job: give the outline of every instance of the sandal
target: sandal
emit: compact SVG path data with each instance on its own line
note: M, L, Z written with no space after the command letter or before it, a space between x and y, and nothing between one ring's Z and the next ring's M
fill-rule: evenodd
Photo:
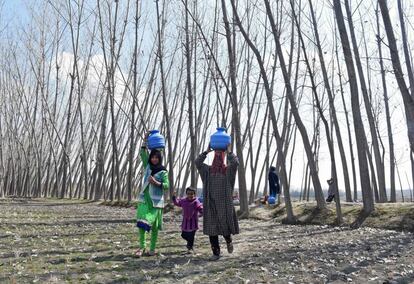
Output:
M145 254L145 249L139 249L135 252L135 256L139 258Z

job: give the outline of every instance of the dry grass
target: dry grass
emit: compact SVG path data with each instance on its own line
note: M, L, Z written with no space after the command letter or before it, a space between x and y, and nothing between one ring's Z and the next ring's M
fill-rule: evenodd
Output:
M364 220L362 226L402 231L407 231L414 232L414 203L385 203L383 204L376 204L376 208L374 212ZM335 204L329 204L325 210L317 210L315 202L295 202L293 210L298 220L298 224L307 225L337 225L336 218ZM274 219L281 222L286 216L286 211L284 205L270 206L263 206L253 207L251 211L251 217L260 220L265 220ZM342 226L350 226L357 220L361 213L363 205L351 203L342 203L343 222Z

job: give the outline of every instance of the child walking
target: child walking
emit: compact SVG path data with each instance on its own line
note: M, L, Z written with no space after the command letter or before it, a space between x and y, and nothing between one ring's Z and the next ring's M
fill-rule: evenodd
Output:
M182 207L182 211L183 215L181 227L182 231L181 237L187 241L187 253L191 255L194 251L193 248L194 244L195 232L199 229L198 224L198 215L202 213L203 208L201 203L196 197L196 190L189 186L186 190L186 198L177 198L175 192L173 195L173 201L176 206Z
M162 154L160 150L153 148L149 154L145 143L141 148L140 156L145 170L144 181L142 189L138 196L137 215L137 225L139 232L139 248L135 254L138 258L145 254L146 255L151 256L156 254L155 250L158 237L158 231L162 228L164 200L164 190L168 190L169 186L168 173L166 169L162 164ZM149 252L146 251L146 239L148 231L151 231L151 238Z

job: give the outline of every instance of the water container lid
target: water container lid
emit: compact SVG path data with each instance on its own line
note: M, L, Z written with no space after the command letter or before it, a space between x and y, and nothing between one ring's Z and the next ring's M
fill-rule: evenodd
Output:
M224 127L218 127L216 128L219 132L220 131L226 132L226 128Z
M159 130L150 130L150 133L153 134L159 133Z

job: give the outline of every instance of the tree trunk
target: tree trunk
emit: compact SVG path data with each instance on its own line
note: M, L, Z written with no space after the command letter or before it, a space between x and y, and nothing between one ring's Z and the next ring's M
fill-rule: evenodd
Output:
M406 82L405 82L398 53L398 50L394 33L390 18L386 0L378 0L381 11L388 40L388 44L390 52L392 64L397 83L399 87L403 100L405 111L405 115L407 123L408 133L408 137L410 145L411 156L414 151L414 101L408 90Z
M285 198L285 202L287 213L287 222L291 223L295 223L295 218L291 202L288 182L286 168L286 161L283 151L283 143L280 135L278 130L276 117L273 103L272 98L272 94L270 86L260 53L248 36L244 29L242 25L239 17L233 0L231 2L236 23L239 27L242 34L248 44L253 51L255 55L259 65L266 93L269 110L270 117L272 122L273 130L276 140L277 146L281 160L281 180L283 184L283 189Z
M168 114L167 94L164 70L163 55L163 51L162 40L163 34L161 26L161 22L164 18L164 12L165 8L163 5L163 11L161 16L159 9L159 0L156 0L157 22L157 30L158 46L157 55L159 60L161 77L162 98L164 119L166 124L167 135L166 135L168 147L168 158L169 172L168 170L170 184L174 185L174 158L171 129L169 113ZM173 189L171 186L169 193L170 199L172 195Z
M318 95L317 88L307 54L305 44L302 35L302 31L301 31L292 0L290 2L294 21L295 21L304 56L305 61L311 82L312 89L314 96L316 104L317 109L324 125L330 155L331 167L331 177L334 181L335 193L335 199L337 216L337 220L338 224L343 223L343 219L341 209L339 193L338 188L338 183L336 167L335 160L334 147L329 128L328 122L324 115Z
M373 148L375 160L376 170L376 174L378 182L379 202L387 202L387 197L385 185L385 179L384 166L379 149L378 138L374 118L372 111L372 106L369 97L364 74L360 57L353 24L352 18L352 14L350 8L349 1L345 0L345 5L349 27L352 43L353 45L354 55L359 76L359 81L360 83L366 111L370 129L371 137Z
M301 118L294 98L293 93L288 74L285 63L283 52L280 41L279 34L276 28L270 6L269 0L265 0L266 10L267 15L269 19L271 25L274 38L276 45L277 54L279 59L282 72L285 84L287 98L289 101L294 118L299 131L301 134L304 146L305 151L309 162L310 171L315 192L315 198L317 202L317 207L320 209L325 208L326 205L321 186L315 161L313 157L307 132Z
M363 209L366 214L370 214L374 209L374 204L371 185L370 187L368 166L366 156L366 137L359 106L358 87L350 45L342 11L340 0L333 0L335 14L340 36L346 64L350 84L351 102L355 133L356 137L358 137L357 142L357 146L360 174L361 186L363 197Z
M342 138L334 101L334 97L332 93L324 58L319 36L319 32L317 26L315 15L313 8L312 2L313 1L309 0L310 11L312 20L313 28L315 35L316 45L318 52L325 88L329 99L329 104L332 117L333 124L335 128L335 132L338 144L341 159L345 185L346 201L348 202L352 202L352 196L350 184L349 177L348 167ZM337 187L339 185L336 183Z
M229 69L231 84L230 100L232 107L232 129L234 132L236 148L237 155L239 160L238 175L239 186L240 206L240 218L247 218L249 215L249 210L248 201L246 180L245 171L245 166L243 156L243 148L241 136L241 132L240 115L238 110L239 106L237 90L236 71L235 53L234 48L232 42L230 26L228 19L226 6L224 0L221 1L222 5L223 19L225 25L227 45L229 61Z
M189 29L188 16L188 12L185 12L185 47L186 67L187 75L186 79L187 84L186 91L187 89L188 107L189 130L190 132L190 177L191 175L190 183L192 187L196 187L197 184L196 177L195 158L196 160L196 139L194 126L193 95L193 91L191 81L191 70L192 56L190 46ZM184 4L187 11L188 9L188 0L185 0Z
M381 37L380 33L379 14L378 5L376 11L377 33L376 38L377 36L377 41L379 56L379 60L381 72L381 76L383 91L384 102L386 118L389 148L390 162L390 202L396 202L396 198L395 175L395 162L394 145L392 129L388 94L386 78L386 72L384 66L382 51Z

